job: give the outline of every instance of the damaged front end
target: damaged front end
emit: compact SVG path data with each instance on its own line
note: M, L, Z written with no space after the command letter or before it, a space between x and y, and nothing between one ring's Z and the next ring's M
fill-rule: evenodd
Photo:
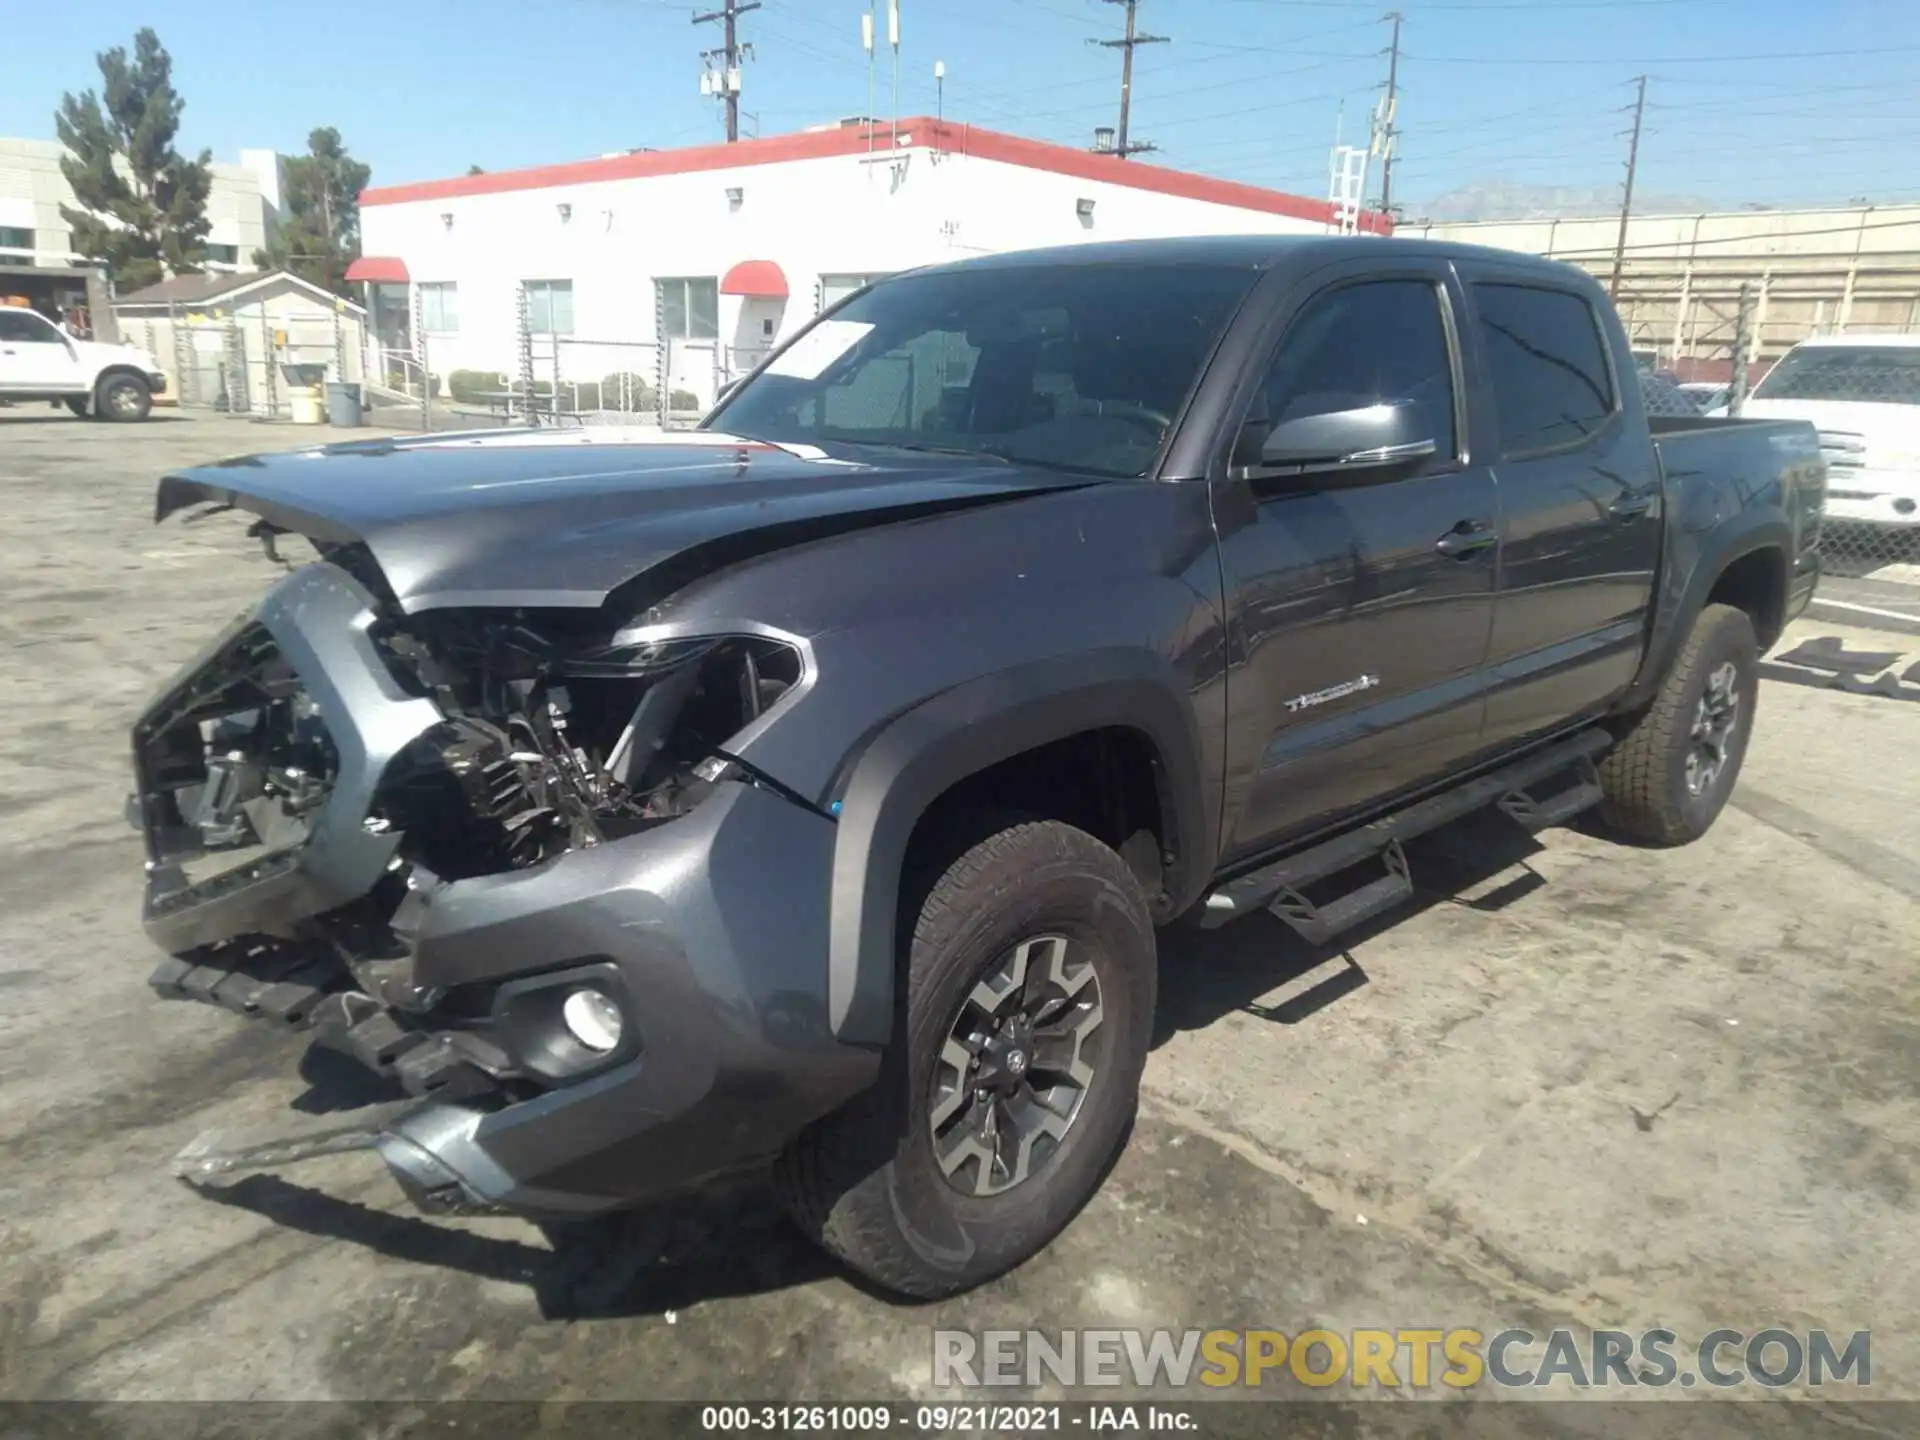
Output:
M624 624L595 610L451 609L405 617L383 592L379 570L348 547L287 577L192 661L144 712L133 730L137 791L130 808L148 843L145 929L167 955L150 980L155 990L305 1031L391 1080L410 1100L366 1135L424 1207L580 1213L610 1208L760 1161L787 1135L869 1082L875 1057L835 1042L826 1020L824 962L833 820L732 757L730 746L810 681L804 644L779 634L686 635ZM265 1152L299 1158L298 1141Z

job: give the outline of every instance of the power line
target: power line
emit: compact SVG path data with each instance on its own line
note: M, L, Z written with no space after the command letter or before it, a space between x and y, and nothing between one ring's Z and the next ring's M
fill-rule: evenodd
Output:
M1110 152L1123 161L1131 154L1150 152L1156 148L1151 142L1129 142L1129 125L1133 52L1140 45L1168 42L1169 37L1137 34L1136 15L1138 0L1105 0L1105 3L1123 5L1125 12L1125 33L1122 39L1090 41L1105 48L1120 48L1123 53L1117 139Z
M1719 0L1554 0L1549 9L1556 11L1573 9L1602 10L1648 8L1690 4L1719 3ZM1536 11L1547 9L1536 0L1491 0L1487 3L1461 3L1457 0L1439 0L1438 4L1421 0L1420 9L1467 12ZM1300 8L1352 9L1359 7L1347 0L1232 0L1232 3L1254 3L1269 7Z
M723 25L724 42L722 48L702 52L701 57L706 67L702 76L703 92L720 94L725 106L726 140L731 144L738 140L739 119L740 63L752 55L752 45L738 43L736 24L742 14L761 8L761 0L750 0L743 4L738 0L723 0L723 9L693 16L692 24L719 22ZM716 76L711 64L717 56L723 60L722 68Z
M1637 76L1637 90L1621 212L1612 273L1609 288L1609 295L1617 297L1622 272L1646 101L1646 75Z
M1543 65L1707 65L1787 61L1797 62L1814 59L1860 57L1920 51L1920 44L1823 51L1779 52L1732 55L1695 55L1639 58L1465 56L1418 56L1410 54L1405 58L1431 64L1500 65L1538 66Z

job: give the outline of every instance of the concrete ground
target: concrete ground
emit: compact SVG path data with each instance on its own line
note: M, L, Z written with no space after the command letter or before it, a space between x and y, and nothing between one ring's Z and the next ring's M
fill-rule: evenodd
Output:
M1209 936L1171 935L1163 947L1162 1012L1139 1125L1109 1182L1055 1246L1013 1276L943 1305L899 1307L853 1286L780 1224L757 1184L552 1240L519 1221L430 1221L407 1211L371 1156L336 1156L205 1198L168 1179L168 1158L205 1127L265 1124L344 1090L338 1069L299 1062L300 1044L206 1007L156 1002L142 984L154 960L136 925L140 848L122 820L127 723L144 696L275 574L233 517L151 526L152 482L167 466L306 441L289 427L170 416L127 428L0 410L0 672L11 718L0 744L0 1398L354 1399L901 1398L930 1394L931 1329L1134 1327L1672 1329L1691 1342L1717 1327L1872 1330L1874 1396L1920 1398L1920 1273L1915 1186L1920 1157L1920 705L1798 684L1814 673L1775 668L1739 791L1711 837L1678 853L1625 849L1567 830L1528 840L1489 820L1458 827L1416 848L1419 907L1336 956L1310 951L1264 915ZM1848 651L1920 651L1914 640L1803 622L1781 649L1838 636ZM1725 1434L1768 1429L1747 1406Z

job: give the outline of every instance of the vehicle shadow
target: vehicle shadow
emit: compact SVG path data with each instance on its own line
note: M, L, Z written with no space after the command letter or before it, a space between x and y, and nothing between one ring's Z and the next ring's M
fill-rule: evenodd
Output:
M264 1174L202 1192L207 1200L250 1211L282 1228L358 1246L392 1259L525 1286L545 1319L570 1321L659 1315L716 1299L773 1292L836 1275L854 1281L786 1222L763 1176L616 1215L541 1226L547 1245L524 1239L482 1233L461 1222L384 1209Z
M1153 1043L1156 1049L1180 1031L1201 1029L1237 1011L1282 1025L1299 1024L1367 984L1369 978L1353 952L1355 947L1437 904L1462 904L1481 911L1500 911L1547 883L1525 862L1543 849L1532 834L1494 808L1465 817L1404 845L1415 893L1412 899L1324 944L1310 944L1276 917L1263 911L1208 932L1186 922L1161 934L1158 1003ZM1496 888L1464 897L1515 866L1520 872ZM1282 989L1290 993L1269 1003L1261 1002Z
M59 423L92 425L101 423L90 417L75 417L62 406L44 407L30 403L0 407L0 426L27 424L54 424ZM182 422L191 418L177 412L156 409L135 425Z
M251 1211L280 1227L355 1245L393 1259L526 1286L547 1320L595 1320L659 1315L716 1299L767 1293L836 1276L888 1304L910 1303L867 1286L812 1245L785 1219L763 1174L616 1215L538 1227L520 1237L485 1232L469 1223L389 1209L262 1174L201 1192L207 1200ZM1271 915L1252 916L1212 932L1181 926L1162 935L1160 999L1153 1041L1156 1047L1181 1030L1199 1029L1236 1010L1281 1024L1297 1024L1368 983L1351 948L1435 904L1457 903L1497 911L1546 883L1524 863L1541 848L1530 834L1495 810L1463 819L1405 846L1416 890L1415 899L1324 946L1308 945ZM308 1114L341 1113L392 1098L398 1091L345 1056L314 1047L300 1066L309 1087L293 1107ZM1262 999L1325 968L1329 973L1284 999L1264 1004ZM1517 865L1519 874L1491 891L1479 891L1486 881Z

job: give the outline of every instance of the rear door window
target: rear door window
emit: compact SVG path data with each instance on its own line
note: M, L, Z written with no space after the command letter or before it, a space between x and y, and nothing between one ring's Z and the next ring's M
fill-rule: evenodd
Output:
M1509 459L1579 447L1615 413L1617 400L1598 319L1586 299L1571 292L1526 285L1479 283L1473 286L1478 329L1497 412L1502 456Z

